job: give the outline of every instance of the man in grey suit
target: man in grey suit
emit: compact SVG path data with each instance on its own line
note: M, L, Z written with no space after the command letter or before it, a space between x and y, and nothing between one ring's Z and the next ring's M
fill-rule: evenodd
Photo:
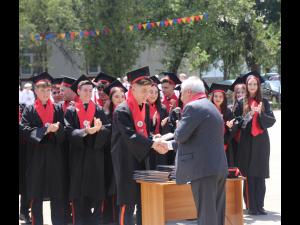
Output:
M223 225L225 220L225 210L226 196L225 187L228 170L226 156L224 150L224 123L221 115L215 106L206 98L204 84L198 77L190 77L181 84L181 99L184 105L182 114L182 118L178 123L174 136L175 141L165 143L165 148L176 150L176 184L184 184L191 181L192 192L198 213L198 225Z

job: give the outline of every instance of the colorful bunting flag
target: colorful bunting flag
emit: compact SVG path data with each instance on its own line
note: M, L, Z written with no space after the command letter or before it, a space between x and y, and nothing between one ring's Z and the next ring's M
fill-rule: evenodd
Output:
M164 27L173 26L176 24L183 24L188 23L197 22L204 19L206 20L208 19L208 15L209 14L205 13L202 15L194 15L189 17L185 17L172 19L161 20L163 21L152 22L140 23L128 26L130 31L137 30L144 30L148 29L148 30L152 29L156 27ZM79 38L86 37L92 37L99 36L102 34L101 33L105 35L109 34L111 31L108 27L104 27L102 31L98 30L99 29L89 31L85 31L73 32L73 31L62 33L43 33L35 35L31 34L30 37L32 41L49 40L55 38L71 40L74 40L79 34ZM125 27L123 27L122 32L123 32L127 31ZM20 38L22 38L22 34L21 33Z

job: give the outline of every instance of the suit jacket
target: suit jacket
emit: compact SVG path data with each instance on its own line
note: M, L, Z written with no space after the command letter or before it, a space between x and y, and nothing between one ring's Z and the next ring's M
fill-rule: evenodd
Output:
M177 142L173 144L174 149L177 149L175 166L176 164L176 182L179 184L183 184L206 176L217 175L227 177L228 171L226 156L224 150L224 124L222 116L214 105L206 98L193 101L187 104L183 110L182 117L176 130L174 139Z

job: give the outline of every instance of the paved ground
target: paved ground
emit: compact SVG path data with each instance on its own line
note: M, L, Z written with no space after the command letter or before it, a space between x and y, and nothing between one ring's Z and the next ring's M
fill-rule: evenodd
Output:
M281 111L274 111L275 116L277 121L273 127L268 130L269 132L271 144L270 169L270 174L271 178L266 180L266 189L265 204L265 208L269 215L263 216L250 216L245 213L244 218L244 225L277 225L281 224ZM44 202L44 225L52 225L50 215L50 211L49 202ZM196 221L178 221L166 223L168 225L197 225ZM20 221L19 225L25 224Z

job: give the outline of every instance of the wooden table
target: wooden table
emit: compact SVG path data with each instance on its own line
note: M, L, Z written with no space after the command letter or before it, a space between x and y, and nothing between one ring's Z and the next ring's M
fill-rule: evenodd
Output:
M196 219L197 217L196 208L194 202L190 184L181 185L177 185L173 180L166 183L159 183L140 181L136 181L141 184L142 221L143 225L165 225L165 223L169 221L191 219ZM239 177L241 178L227 179L226 186L226 202L225 225L243 225L243 213L242 190L242 180L245 178Z

